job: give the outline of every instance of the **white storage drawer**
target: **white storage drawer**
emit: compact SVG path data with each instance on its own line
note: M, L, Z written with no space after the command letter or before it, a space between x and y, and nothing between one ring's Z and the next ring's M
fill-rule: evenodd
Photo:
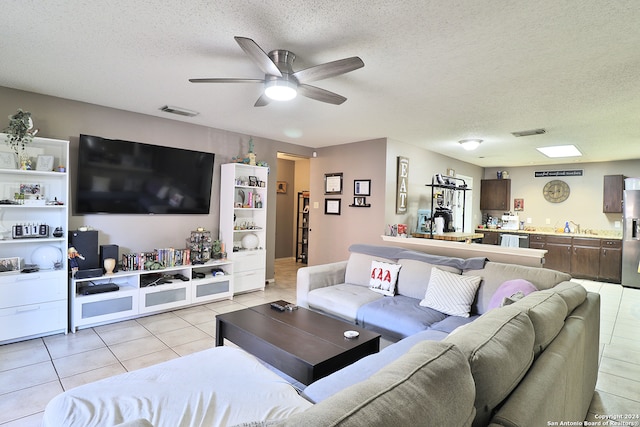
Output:
M256 250L252 251L239 252L233 253L234 268L234 272L237 273L246 271L257 270L266 268L266 258L264 250Z
M140 294L139 309L139 313L147 313L179 307L191 302L191 285L181 281L178 283L174 283L155 286L150 286L142 289Z
M0 307L11 307L41 303L49 301L66 300L67 296L67 288L68 284L65 271L51 271L26 274L13 274L4 276L0 276Z
M59 331L66 331L67 327L67 300L61 300L52 302L0 309L0 341L2 341Z
M246 272L234 273L234 294L251 291L253 290L264 289L265 285L265 279L266 273L264 269L259 270L255 270Z

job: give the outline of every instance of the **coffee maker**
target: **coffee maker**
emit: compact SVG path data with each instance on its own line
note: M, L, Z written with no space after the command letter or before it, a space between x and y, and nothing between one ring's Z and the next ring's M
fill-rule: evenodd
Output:
M452 210L447 207L439 206L435 208L434 219L440 217L444 218L444 225L443 232L454 232L455 230L453 226L453 219Z

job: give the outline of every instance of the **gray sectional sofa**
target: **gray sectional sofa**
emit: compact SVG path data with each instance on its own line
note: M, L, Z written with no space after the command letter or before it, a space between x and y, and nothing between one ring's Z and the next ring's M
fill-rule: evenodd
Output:
M579 422L585 419L596 385L599 343L599 294L589 293L564 273L481 260L442 259L402 249L355 245L347 262L301 268L298 277L298 304L376 329L399 341L306 387L302 394L242 350L223 346L69 390L51 401L45 412L44 425L113 425L117 424L167 426L296 426L314 427L337 426L541 426L556 422ZM465 284L481 277L467 316L435 315L430 307L420 305L431 283L433 269L459 275ZM369 289L372 261L401 265L394 296L385 296ZM506 281L525 279L539 289L521 298L507 298L491 310ZM408 312L407 318L391 323L385 310L391 310L393 320ZM359 308L373 303L364 312Z

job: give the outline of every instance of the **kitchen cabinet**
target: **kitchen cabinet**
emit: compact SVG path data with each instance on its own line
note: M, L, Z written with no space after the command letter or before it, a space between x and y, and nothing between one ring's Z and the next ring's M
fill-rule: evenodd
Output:
M622 205L624 185L624 175L604 175L603 194L603 213L622 213Z
M574 237L572 241L572 245L570 269L570 273L572 277L597 280L599 273L600 261L600 239L592 238Z
M621 283L622 248L622 241L615 239L602 239L599 256L599 269L598 280L613 283Z
M546 236L544 235L530 235L529 248L536 249L545 249L546 243Z
M545 256L545 268L556 270L568 273L571 271L572 245L572 238L569 236L559 236L547 235L546 237L544 250L545 248L548 252Z
M487 180L481 180L480 209L483 210L493 210L508 211L510 207L511 185L511 179L489 179Z
M482 241L483 244L498 245L499 245L499 232L482 230L482 232L484 235Z

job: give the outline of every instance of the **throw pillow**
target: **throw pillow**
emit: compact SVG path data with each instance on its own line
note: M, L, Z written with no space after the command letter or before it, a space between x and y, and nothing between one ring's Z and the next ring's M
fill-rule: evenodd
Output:
M388 263L377 261L372 261L371 266L371 270L369 288L374 291L387 296L394 296L395 292L398 275L401 265Z
M512 280L508 280L504 282L497 288L488 305L487 310L503 306L506 298L512 299L518 291L522 292L524 297L532 292L539 290L530 282L523 279L514 279Z
M464 276L444 271L434 267L431 271L431 275L424 299L420 302L420 306L428 307L449 315L463 317L469 317L470 310L482 278L478 276Z

